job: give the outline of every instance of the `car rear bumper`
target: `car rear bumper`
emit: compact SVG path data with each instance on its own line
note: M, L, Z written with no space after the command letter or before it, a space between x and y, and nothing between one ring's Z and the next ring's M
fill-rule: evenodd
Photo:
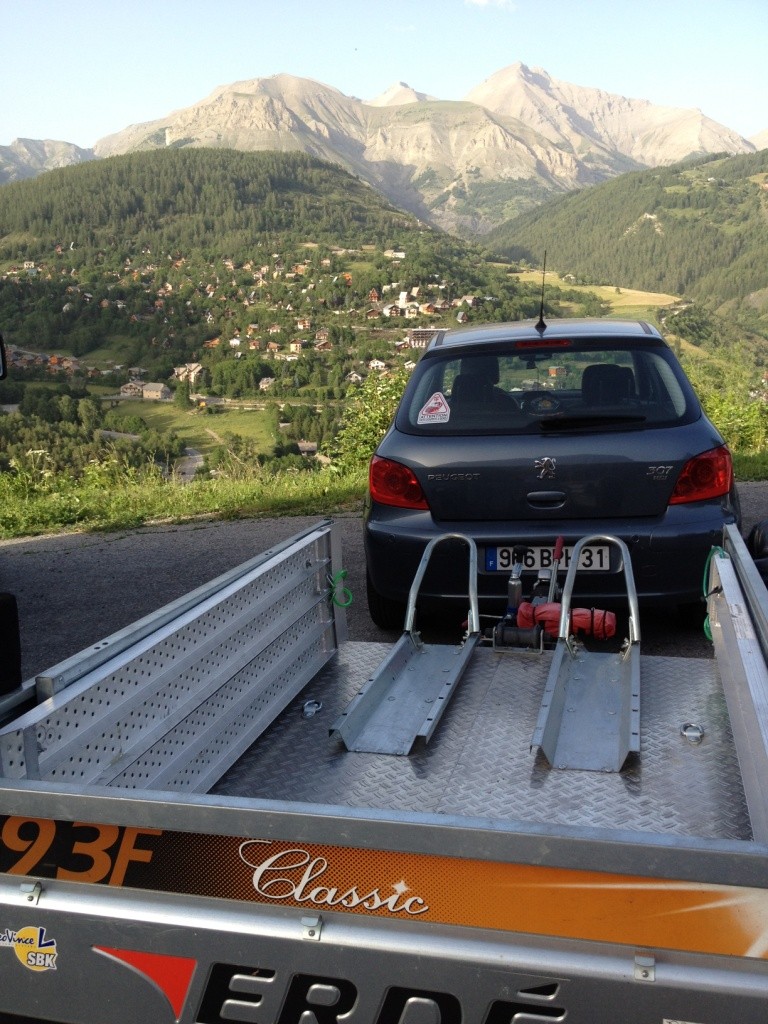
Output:
M638 520L581 520L554 522L435 523L429 513L373 505L366 514L364 530L367 567L374 590L390 600L405 602L426 544L440 534L459 533L472 537L478 548L478 593L482 611L503 612L509 573L485 571L485 547L516 544L552 546L560 535L568 546L585 536L599 534L616 536L627 544L632 560L633 574L639 600L646 605L669 605L693 602L702 596L705 565L712 547L721 544L724 524L737 521L733 510L715 502L670 507L663 517ZM448 540L435 549L419 592L419 602L467 601L469 586L467 547L461 540ZM617 548L612 549L610 572L577 572L574 599L592 604L614 604L627 594ZM523 594L529 594L536 573L523 573Z

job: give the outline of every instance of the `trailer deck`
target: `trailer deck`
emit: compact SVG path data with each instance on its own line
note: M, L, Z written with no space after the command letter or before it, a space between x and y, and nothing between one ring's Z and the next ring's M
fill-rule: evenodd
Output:
M698 658L681 678L679 658L642 657L642 756L632 757L623 772L561 771L530 745L552 654L515 656L477 648L433 739L406 757L348 751L328 730L389 650L386 644L346 643L321 673L219 782L213 791L225 795L357 808L374 808L486 819L512 824L520 821L751 841L752 836L726 704L714 661ZM703 739L697 744L682 736L681 727L692 722L703 728ZM323 706L308 718L302 709L308 700Z
M476 634L454 646L410 645L408 630L393 650L408 646L409 701L401 704L405 714L429 719L440 674L450 678L451 697L434 732L408 743L409 756L348 749L337 725L388 665L393 649L386 644L347 642L343 603L333 600L331 581L340 556L331 522L325 521L36 678L38 706L0 729L0 772L8 781L45 780L97 791L103 787L144 791L174 790L291 803L487 819L497 824L542 823L644 834L749 841L766 829L759 768L766 761L765 718L759 707L768 688L759 642L743 607L727 596L737 584L730 561L723 551L713 606L714 636L729 657L709 660L641 656L641 751L629 755L623 769L574 770L551 764L538 745L542 697L557 650L501 652L478 643ZM594 673L594 656L577 644L573 672ZM559 713L578 722L582 709L572 700ZM739 681L722 675L723 662L742 671ZM381 702L398 706L398 690L384 690ZM591 711L583 715L584 744L590 744ZM738 724L735 736L728 705ZM616 687L625 684L616 668ZM751 644L752 657L739 648Z

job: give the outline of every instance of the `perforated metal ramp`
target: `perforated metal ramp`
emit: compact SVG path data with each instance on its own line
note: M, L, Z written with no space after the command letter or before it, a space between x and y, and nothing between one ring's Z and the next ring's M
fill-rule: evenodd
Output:
M330 579L340 548L327 520L271 550L44 674L37 685L49 698L0 731L0 776L86 785L205 792L333 655L344 629L342 609L331 600Z

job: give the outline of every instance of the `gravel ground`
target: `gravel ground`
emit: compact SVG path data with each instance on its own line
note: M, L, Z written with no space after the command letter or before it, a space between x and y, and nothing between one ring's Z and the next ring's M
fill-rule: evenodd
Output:
M277 519L252 519L233 522L199 522L177 526L163 526L106 534L86 533L49 536L22 540L0 541L0 590L14 592L18 600L22 634L22 675L27 679L111 634L318 521L318 517L285 517ZM394 640L398 634L380 631L368 618L365 592L361 518L358 513L333 517L340 523L344 566L354 599L347 615L351 640ZM683 627L668 617L650 616L642 622L642 652L710 657L710 649L699 628ZM755 522L768 515L768 483L747 483L739 486L745 535ZM459 638L451 634L442 639L449 641Z

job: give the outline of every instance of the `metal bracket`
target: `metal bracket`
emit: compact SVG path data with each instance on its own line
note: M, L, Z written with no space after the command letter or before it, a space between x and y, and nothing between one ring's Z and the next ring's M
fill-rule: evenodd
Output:
M44 889L39 881L34 883L22 883L20 886L20 890L26 902L32 903L37 905Z
M318 916L308 917L301 917L302 933L302 938L306 940L319 941L321 937L322 929L322 917Z
M634 976L635 980L645 982L655 982L655 968L656 964L655 957L647 955L636 955L634 959Z

